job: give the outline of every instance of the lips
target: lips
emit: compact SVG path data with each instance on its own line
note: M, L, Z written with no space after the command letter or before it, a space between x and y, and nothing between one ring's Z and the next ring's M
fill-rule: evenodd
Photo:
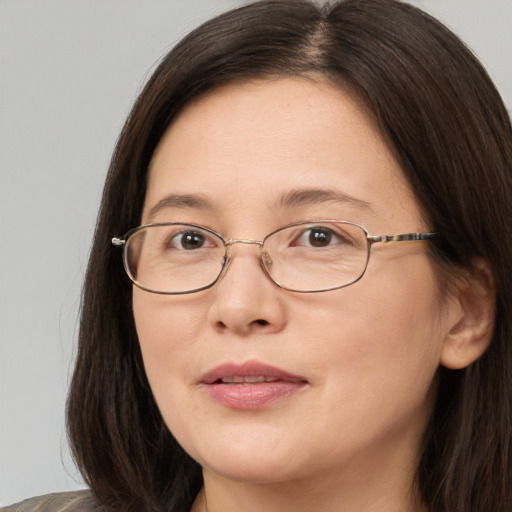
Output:
M275 367L256 362L249 362L241 365L233 364L224 364L209 371L202 377L201 382L210 398L221 405L229 408L246 410L266 407L278 400L288 397L303 389L307 384L307 380L303 377L292 374Z

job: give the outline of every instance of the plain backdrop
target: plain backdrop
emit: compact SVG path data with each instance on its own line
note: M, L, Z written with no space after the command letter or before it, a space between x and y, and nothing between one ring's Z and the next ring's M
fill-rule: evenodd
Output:
M103 182L112 149L133 100L156 63L173 44L202 21L230 7L245 3L239 0L0 0L0 506L34 495L83 487L68 453L64 426L64 402L76 346L77 320L81 286ZM510 110L512 103L512 0L409 0L444 21L467 42L488 69Z

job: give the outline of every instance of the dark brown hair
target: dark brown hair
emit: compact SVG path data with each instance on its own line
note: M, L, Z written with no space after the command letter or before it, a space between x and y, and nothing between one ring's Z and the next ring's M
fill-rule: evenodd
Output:
M484 258L491 266L497 286L497 309L493 341L485 355L467 369L456 371L441 369L438 397L416 478L421 496L430 510L437 512L483 512L512 510L512 237L508 236L512 217L512 133L508 114L490 79L469 50L446 28L413 6L392 0L349 0L321 6L306 1L268 0L244 6L211 20L192 32L163 59L138 99L122 131L108 173L84 287L77 362L68 401L68 431L76 462L97 498L107 510L162 510L183 512L189 509L202 483L201 469L179 446L162 421L146 378L132 315L131 284L123 271L120 254L110 245L110 238L139 225L144 198L148 165L159 140L180 109L193 98L222 84L277 75L298 76L319 75L356 95L376 121L400 161L405 174L431 225L442 236L432 247L434 259L443 268L471 269L475 257Z

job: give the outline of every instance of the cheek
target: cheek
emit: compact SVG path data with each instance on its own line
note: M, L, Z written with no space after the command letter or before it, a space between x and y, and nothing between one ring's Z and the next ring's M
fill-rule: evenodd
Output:
M136 327L142 354L145 370L156 400L160 402L162 392L171 395L175 385L179 387L181 376L189 374L188 369L193 360L192 354L199 338L201 326L204 325L204 315L201 308L195 303L187 299L181 299L178 304L175 297L166 296L149 293L134 287L133 296L133 308Z
M387 264L387 273L378 268L350 287L332 293L329 301L324 297L317 297L318 304L309 305L311 313L305 315L301 327L302 332L316 333L314 347L310 355L311 366L318 368L320 375L322 367L329 366L331 371L323 373L344 389L351 388L349 393L358 393L371 387L377 392L382 389L397 397L416 390L419 394L425 394L432 382L437 371L446 328L442 313L442 304L435 279L428 263L419 268L396 265L396 269Z
M395 438L420 439L431 411L435 394L435 383L443 337L442 324L437 318L439 309L435 291L428 279L418 288L388 286L375 280L376 290L362 285L340 290L339 299L309 307L316 313L306 316L299 332L317 334L304 350L302 357L306 358L314 377L318 400L305 403L301 413L313 439L325 439L324 456L328 456L329 449L336 457L348 446L355 450L364 450L366 446L380 446ZM345 441L340 444L340 431ZM325 418L322 425L318 418Z

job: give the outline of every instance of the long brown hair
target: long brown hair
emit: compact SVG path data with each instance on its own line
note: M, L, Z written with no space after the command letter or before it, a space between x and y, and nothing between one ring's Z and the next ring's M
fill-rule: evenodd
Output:
M512 510L512 238L508 235L512 218L512 131L508 114L489 77L468 49L445 27L415 7L393 0L348 0L320 6L308 1L268 0L241 7L209 21L191 33L163 59L136 102L117 143L106 182L83 293L78 355L68 402L68 431L76 462L98 500L108 510L188 510L202 484L201 468L182 450L162 421L147 381L132 316L131 285L123 271L120 255L110 244L111 236L122 234L139 224L145 193L148 166L155 147L174 117L187 102L204 92L225 83L276 75L301 76L317 74L356 94L376 121L401 163L404 172L433 229L442 235L431 251L437 269L470 268L475 257L485 258L492 269L497 286L497 309L493 341L485 355L465 370L441 370L438 397L417 473L417 484L424 503L434 512L483 512Z

